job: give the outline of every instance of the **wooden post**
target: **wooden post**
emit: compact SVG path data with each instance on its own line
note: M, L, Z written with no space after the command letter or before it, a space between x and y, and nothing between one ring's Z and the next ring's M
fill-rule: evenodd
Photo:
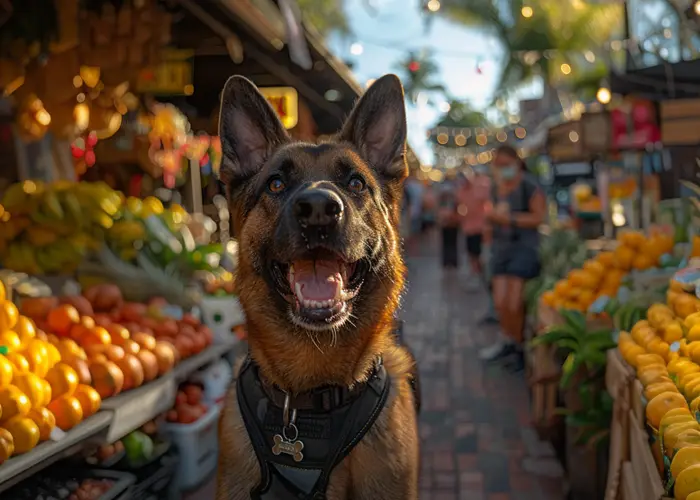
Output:
M185 198L187 201L188 208L191 213L203 213L202 196L201 173L198 160L190 160L189 171L189 178L186 187Z

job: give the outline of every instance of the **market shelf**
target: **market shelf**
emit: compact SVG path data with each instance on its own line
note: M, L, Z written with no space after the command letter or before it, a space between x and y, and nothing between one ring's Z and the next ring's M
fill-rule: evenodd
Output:
M212 345L198 354L179 363L172 371L157 379L143 386L103 401L101 411L109 412L112 416L105 442L111 443L123 437L171 408L174 402L178 384L188 378L199 369L221 358L235 348L240 342L231 342Z
M200 353L185 360L176 365L171 373L177 383L182 382L199 369L221 358L243 344L243 343L235 338L230 341L213 344Z
M4 491L21 481L59 460L73 454L80 449L85 441L109 427L113 415L108 412L98 412L97 414L87 419L63 435L61 440L44 442L28 453L14 457L0 465L0 492Z

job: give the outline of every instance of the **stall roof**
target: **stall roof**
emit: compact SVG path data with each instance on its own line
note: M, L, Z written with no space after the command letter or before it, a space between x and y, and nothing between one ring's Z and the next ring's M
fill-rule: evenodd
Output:
M185 26L178 30L184 45L202 46L202 32L213 33L219 40L218 45L212 46L210 37L206 50L195 50L195 93L189 100L197 101L196 107L212 110L218 107L220 90L228 77L234 74L243 74L260 86L293 86L309 107L321 135L334 133L339 129L363 90L353 77L349 68L329 51L316 31L310 26L304 26L305 36L312 61L312 68L307 70L292 62L287 45L275 49L280 40L274 40L275 32L261 17L252 23L253 15L240 16L240 8L233 8L243 0L220 0L213 2L197 2L193 0L179 0L181 4L191 15ZM232 61L224 41L234 36L243 46L244 59L239 65ZM409 147L408 155L409 163L418 162L413 152ZM333 101L327 100L328 90L334 90L335 97Z
M700 96L700 60L693 60L659 65L631 71L625 74L611 74L611 92L624 95L635 94L654 100L696 97Z

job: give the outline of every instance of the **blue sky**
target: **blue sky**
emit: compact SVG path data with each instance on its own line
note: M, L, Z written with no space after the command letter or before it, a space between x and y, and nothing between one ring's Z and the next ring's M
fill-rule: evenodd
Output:
M363 0L347 0L345 4L353 35L345 40L334 39L329 42L330 47L339 58L354 63L353 72L361 84L390 72L397 72L396 62L405 58L409 50L431 49L441 70L436 79L446 86L451 95L457 98L469 100L475 107L482 108L489 102L498 76L499 67L498 60L502 52L498 43L485 33L446 21L437 16L429 33L424 32L424 15L420 9L418 0L369 0L378 13L374 17L363 5ZM426 139L426 132L442 114L436 106L423 104L408 107L409 144L424 163L432 163L432 151ZM363 50L362 55L353 55L350 50L353 43L361 43Z

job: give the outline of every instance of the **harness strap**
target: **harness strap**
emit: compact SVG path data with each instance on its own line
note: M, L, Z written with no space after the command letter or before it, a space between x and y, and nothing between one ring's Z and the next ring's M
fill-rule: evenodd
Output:
M259 377L257 367L251 360L247 359L237 379L237 396L240 410L260 467L261 481L251 492L251 498L255 500L282 499L325 500L328 482L333 469L344 459L371 428L387 401L391 386L389 375L380 363L371 377L355 394L355 399L329 412L322 407L317 410L300 410L297 415L298 439L304 443L304 458L297 462L285 454L276 455L272 454L273 436L281 430L282 420L280 410L269 397ZM309 487L316 476L313 487Z

